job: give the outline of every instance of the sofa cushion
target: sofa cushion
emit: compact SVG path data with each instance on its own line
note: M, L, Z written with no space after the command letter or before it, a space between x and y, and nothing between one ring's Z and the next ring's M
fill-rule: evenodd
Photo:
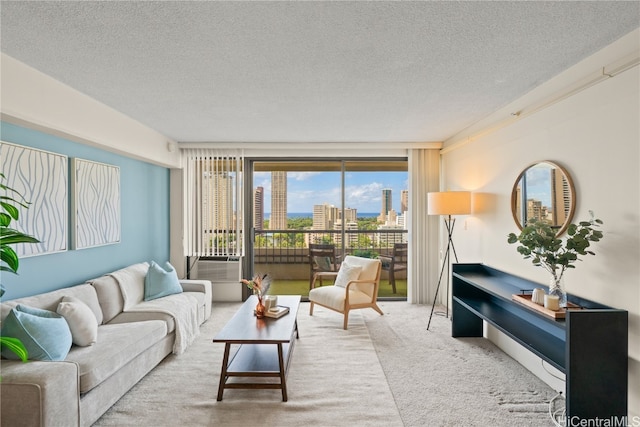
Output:
M176 325L174 317L172 315L161 310L150 310L145 307L149 304L143 302L133 307L129 311L120 313L110 321L111 324L120 323L137 322L151 320L163 320L166 324L168 333L174 332ZM190 296L197 301L198 324L201 324L209 318L211 312L207 313L207 294L200 292L192 292L184 291L183 293ZM157 301L161 305L163 300Z
M116 316L123 311L124 306L123 297L118 284L114 277L106 275L89 281L95 289L103 317L102 323L108 323Z
M166 325L167 333L172 333L175 329L175 322L174 317L170 314L157 311L129 311L127 312L123 312L114 317L109 324L117 324L148 321L152 320L159 321L163 321Z
M183 290L179 282L177 274L173 266L168 262L166 262L164 268L153 261L151 262L146 275L144 285L144 300L147 301L182 292Z
M96 342L98 325L97 320L89 307L80 300L74 297L65 296L59 304L57 308L56 312L64 317L68 324L71 332L73 344L81 346L86 346L91 345Z
M109 275L115 278L119 286L122 293L124 305L123 311L127 311L131 307L143 301L144 297L144 283L149 265L145 262L131 265L125 268L109 273Z
M99 325L103 322L103 314L96 290L94 287L87 283L65 288L32 296L17 299L4 302L0 305L1 309L0 319L4 319L13 307L22 304L26 306L33 307L55 312L59 304L64 296L72 296L81 300L91 309L95 316Z
M101 325L98 329L98 338L96 343L89 347L73 347L65 360L78 363L80 375L80 392L84 393L89 391L111 376L128 363L167 335L166 322L158 321L145 321L133 323Z
M72 342L71 332L65 319L55 312L19 305L12 309L2 325L2 336L17 338L21 340L28 352L28 360L53 361L64 360L70 350ZM17 355L7 349L2 349L2 356L8 359L18 359Z

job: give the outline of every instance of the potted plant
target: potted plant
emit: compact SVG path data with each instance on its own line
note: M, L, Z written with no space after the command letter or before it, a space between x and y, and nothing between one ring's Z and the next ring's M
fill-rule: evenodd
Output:
M545 220L530 220L518 236L514 233L508 234L508 244L519 243L517 250L526 259L531 259L533 265L545 268L551 275L550 279L549 294L559 296L560 307L566 307L567 300L562 278L566 270L575 267L574 263L580 260L579 256L596 255L589 248L592 242L598 242L603 238L603 234L598 228L603 222L599 219L594 219L593 212L589 211L591 220L568 225L567 236L564 240L556 236L556 231Z
M19 266L19 258L17 254L10 245L21 243L37 243L40 241L34 237L21 232L11 227L11 222L19 219L19 206L28 209L30 202L26 201L20 193L4 184L5 176L0 172L0 205L1 209L0 214L0 271L17 274ZM28 357L27 351L21 341L15 338L0 336L0 345L5 346L15 353L25 362ZM5 292L4 287L0 283L0 298Z

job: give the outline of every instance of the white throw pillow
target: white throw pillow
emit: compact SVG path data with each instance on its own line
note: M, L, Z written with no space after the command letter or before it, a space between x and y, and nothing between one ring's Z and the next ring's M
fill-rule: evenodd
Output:
M350 281L357 280L362 270L361 266L354 266L342 263L337 276L334 284L335 286L346 287Z
M73 344L80 346L88 346L94 344L97 340L98 323L94 313L86 304L79 299L71 296L64 296L59 304L57 308L57 313L61 315L67 321L72 337Z

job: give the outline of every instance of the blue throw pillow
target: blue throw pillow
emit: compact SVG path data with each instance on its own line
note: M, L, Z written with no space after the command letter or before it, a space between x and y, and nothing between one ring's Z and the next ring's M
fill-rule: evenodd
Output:
M177 274L173 266L168 262L165 263L165 268L163 268L153 261L152 260L145 279L144 300L147 301L174 294L180 293L183 291L178 279Z
M72 345L72 336L66 320L55 312L19 305L13 308L5 319L2 326L2 336L17 338L21 340L28 352L28 360L51 361L60 361L65 359ZM2 348L2 356L8 359L19 360L18 356L8 349Z

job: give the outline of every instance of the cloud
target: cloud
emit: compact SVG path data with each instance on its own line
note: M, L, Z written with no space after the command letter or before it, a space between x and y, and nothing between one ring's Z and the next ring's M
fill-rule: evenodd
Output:
M317 176L322 174L322 172L287 172L287 179L292 179L298 181L305 181L313 178Z
M371 206L372 202L381 202L381 190L386 187L380 183L374 182L366 184L351 186L347 186L345 189L345 193L347 204L351 206ZM371 210L371 207L366 208Z

